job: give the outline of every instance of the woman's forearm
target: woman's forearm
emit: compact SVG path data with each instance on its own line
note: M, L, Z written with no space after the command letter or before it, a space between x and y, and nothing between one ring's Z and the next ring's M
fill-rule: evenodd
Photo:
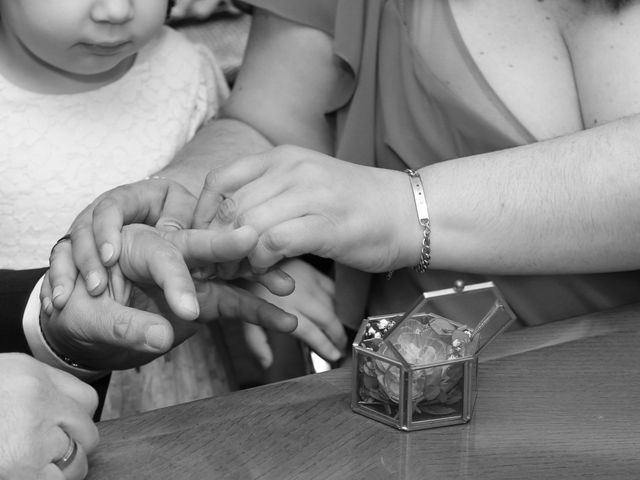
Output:
M201 127L191 142L187 144L171 163L157 174L180 182L196 196L200 194L206 176L212 169L244 156L262 152L272 147L269 141L257 131L245 123L231 119L215 119Z
M421 169L432 223L432 267L472 272L517 274L538 273L583 273L640 268L640 176L640 118L633 117L571 135L512 149L439 163Z

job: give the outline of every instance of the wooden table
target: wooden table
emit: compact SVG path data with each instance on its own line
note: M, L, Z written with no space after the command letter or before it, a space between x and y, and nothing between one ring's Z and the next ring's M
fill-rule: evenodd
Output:
M485 478L491 479L640 478L640 305L634 307L502 334L483 354L479 370L479 390L473 419L467 424L406 433L353 413L350 408L350 370L342 369L261 387L99 424L101 444L91 458L90 480L121 479L432 479Z

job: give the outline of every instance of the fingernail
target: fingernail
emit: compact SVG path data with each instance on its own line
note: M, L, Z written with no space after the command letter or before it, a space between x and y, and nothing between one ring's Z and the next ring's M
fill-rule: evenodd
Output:
M282 270L278 269L276 269L274 270L281 279L288 280L293 280L293 278L288 274Z
M335 349L332 349L329 355L331 361L336 361L340 359L341 357L342 356L340 351L334 348Z
M51 299L48 297L46 297L42 299L42 305L43 309L47 315L51 315L53 311L53 305Z
M89 291L92 291L99 287L100 283L100 277L97 272L94 271L89 273L86 279L86 281L87 287Z
M145 339L146 345L155 350L162 351L166 350L167 334L166 328L160 325L152 325L146 329L145 334Z
M53 289L52 295L52 299L54 300L58 297L64 293L64 286L63 288L60 284Z
M180 299L180 305L188 312L193 314L194 318L197 318L199 315L199 305L197 300L195 296L191 294L183 294Z
M261 363L262 368L267 369L271 366L272 362L272 359L265 357L260 357L259 360L260 365Z
M113 256L115 251L113 245L109 243L104 243L100 248L100 254L102 262L106 264L108 262L111 260Z

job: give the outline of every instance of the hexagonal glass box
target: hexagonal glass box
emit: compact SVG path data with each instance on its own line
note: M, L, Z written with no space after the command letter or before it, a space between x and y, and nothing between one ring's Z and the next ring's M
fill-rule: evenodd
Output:
M407 313L376 316L364 320L353 342L353 370L352 409L356 412L402 430L408 431L464 423L471 419L477 393L478 356L485 346L513 321L515 316L494 284L490 282L468 285L458 282L454 288L424 293Z

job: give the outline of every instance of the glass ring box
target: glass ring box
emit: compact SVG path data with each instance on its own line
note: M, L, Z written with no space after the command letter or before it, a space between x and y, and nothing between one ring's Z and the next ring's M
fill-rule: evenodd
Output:
M424 293L407 313L376 316L364 320L354 340L353 348L352 409L358 413L405 431L437 427L468 422L471 418L477 393L478 354L516 318L492 281L465 286L462 282L456 282L454 288Z

